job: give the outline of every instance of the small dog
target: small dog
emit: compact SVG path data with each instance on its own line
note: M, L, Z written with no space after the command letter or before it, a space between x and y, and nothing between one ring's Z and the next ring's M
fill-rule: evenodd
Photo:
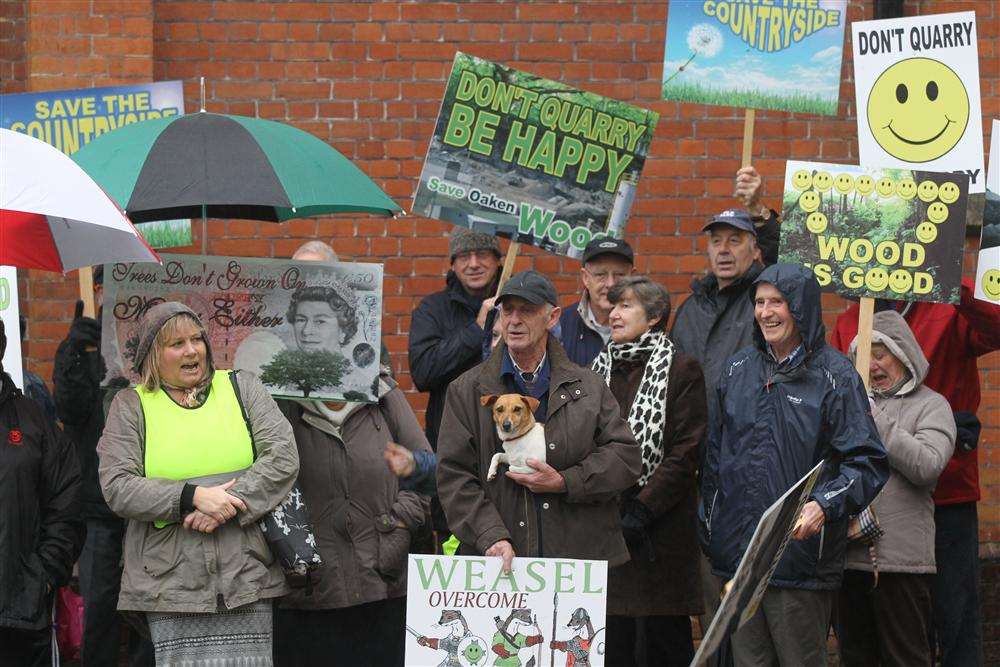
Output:
M490 482L496 477L499 464L506 463L511 471L517 473L532 473L537 471L527 465L526 460L530 458L544 462L546 458L544 426L535 421L533 411L539 407L539 401L532 397L515 394L482 396L480 401L483 406L493 406L492 411L498 435L502 441L504 453L497 453L492 457L487 478Z

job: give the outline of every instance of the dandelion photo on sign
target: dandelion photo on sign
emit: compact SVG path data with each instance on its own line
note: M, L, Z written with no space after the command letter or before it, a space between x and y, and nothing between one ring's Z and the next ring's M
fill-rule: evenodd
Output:
M960 296L969 181L968 175L892 168L879 169L845 165L787 161L779 258L781 262L800 263L812 269L822 289L849 297L868 297L908 301L922 301L958 304Z
M561 255L579 257L590 239L606 236L622 237L659 114L470 55L457 53L411 209L417 214L531 244Z
M846 21L846 0L775 0L766 3L741 0L673 0L669 3L662 85L663 99L705 104L829 115L836 115L838 106L844 29Z

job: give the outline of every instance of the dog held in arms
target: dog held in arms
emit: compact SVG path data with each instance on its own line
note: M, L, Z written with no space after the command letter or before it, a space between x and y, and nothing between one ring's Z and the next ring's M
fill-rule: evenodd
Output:
M492 406L492 414L498 435L502 442L504 453L495 453L491 460L487 478L488 482L495 479L499 465L504 462L509 466L509 470L516 473L532 473L536 471L525 463L530 458L542 462L546 460L544 426L535 421L533 411L538 408L539 401L533 397L516 394L482 396L480 400L483 406Z

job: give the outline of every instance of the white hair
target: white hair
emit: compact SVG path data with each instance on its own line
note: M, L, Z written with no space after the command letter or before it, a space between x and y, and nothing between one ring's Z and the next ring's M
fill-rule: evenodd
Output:
M304 255L317 255L321 257L321 261L330 262L338 262L339 258L331 246L323 242L317 240L313 240L305 243L298 248L292 256L292 260L298 260Z

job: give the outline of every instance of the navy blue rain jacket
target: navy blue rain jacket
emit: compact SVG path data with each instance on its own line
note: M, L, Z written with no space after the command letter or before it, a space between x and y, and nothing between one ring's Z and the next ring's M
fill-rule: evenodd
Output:
M827 516L821 533L804 541L790 541L770 585L788 588L827 590L840 587L845 555L847 518L869 505L889 477L886 453L875 426L862 380L847 357L826 344L821 315L820 289L811 271L797 265L777 264L764 269L754 283L772 283L784 296L803 339L804 351L779 370L759 329L755 326L752 344L732 357L723 368L717 388L720 416L711 426L702 484L701 529L715 574L731 579L763 512L822 459L828 463L812 494Z

